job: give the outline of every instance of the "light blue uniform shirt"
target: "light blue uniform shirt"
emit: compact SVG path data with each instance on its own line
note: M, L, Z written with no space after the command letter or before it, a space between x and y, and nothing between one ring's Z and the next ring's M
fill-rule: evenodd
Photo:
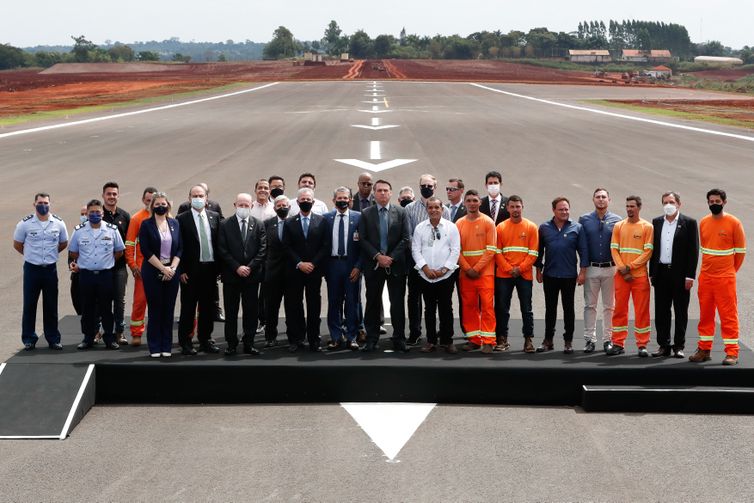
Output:
M76 261L80 269L95 271L105 270L113 268L115 262L114 253L125 250L123 241L115 225L102 221L99 229L93 229L88 222L78 225L74 230L69 247L70 252L76 252L80 255Z
M34 265L48 265L56 263L59 255L58 244L68 242L68 236L65 224L58 216L50 213L47 221L40 221L36 214L30 214L17 224L13 240L24 244L23 252L24 260Z

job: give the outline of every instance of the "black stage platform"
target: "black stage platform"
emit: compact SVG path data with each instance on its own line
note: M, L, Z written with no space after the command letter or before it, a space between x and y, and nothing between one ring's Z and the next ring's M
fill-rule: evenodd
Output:
M81 338L78 332L78 318L70 316L61 321L65 351L53 352L44 345L32 352L21 351L7 362L8 366L33 364L80 366L95 364L96 403L254 403L366 401L585 406L586 410L667 410L681 412L707 412L752 413L754 394L747 393L754 384L754 356L750 349L742 346L739 366L723 367L722 341L717 337L711 362L692 364L686 359L638 358L633 337L629 336L626 355L607 357L601 350L589 355L583 353L583 339L578 334L574 340L575 354L562 354L563 342L556 337L556 350L548 353L526 354L522 352L521 320L511 320L511 351L486 355L478 351L450 356L442 351L424 355L416 348L405 354L392 353L389 339L383 335L381 351L369 354L347 350L316 353L305 351L289 354L283 333L279 338L279 345L256 357L240 354L229 358L222 354L187 356L175 354L170 358L150 359L144 343L140 348L126 347L117 351L106 350L102 344L88 351L78 351L74 348ZM740 390L742 395L720 401L711 410L707 402L710 392L718 388ZM695 321L690 321L686 353L692 354L696 345ZM224 349L223 324L215 325L214 337ZM536 320L534 334L542 334L543 320ZM687 398L670 401L673 390ZM264 340L260 334L255 347L261 348ZM582 333L581 322L577 321L576 334ZM705 393L688 393L703 386ZM535 346L541 342L541 335L536 335Z

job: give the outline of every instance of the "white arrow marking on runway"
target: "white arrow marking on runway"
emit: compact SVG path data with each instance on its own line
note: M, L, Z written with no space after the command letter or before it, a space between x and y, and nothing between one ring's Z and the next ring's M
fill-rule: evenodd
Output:
M381 150L380 141L370 141L370 159L373 160L381 160Z
M407 164L412 163L417 161L417 159L396 159L379 163L373 163L356 159L334 159L335 161L357 167L366 171L377 172L383 171Z
M377 114L384 113L389 113L393 111L394 110L376 110L377 107L372 107L375 109L371 110L357 110L358 112L369 113Z
M399 127L401 126L397 125L386 125L378 126L358 125L352 125L352 127L367 129L372 130L380 130Z
M342 403L341 406L347 411L370 438L383 452L390 462L393 462L398 454L436 405L437 404L407 403Z

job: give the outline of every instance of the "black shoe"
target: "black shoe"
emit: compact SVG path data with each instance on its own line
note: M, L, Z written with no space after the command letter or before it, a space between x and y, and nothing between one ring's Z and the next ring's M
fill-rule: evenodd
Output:
M382 325L380 325L379 330L380 335L384 335L388 333L387 332L386 328Z
M365 344L361 349L362 352L373 352L377 350L377 343L368 341Z
M589 354L594 352L596 348L595 342L589 341L587 341L583 352Z
M186 345L181 347L181 354L184 355L193 356L197 354L197 352L192 345Z
M205 352L206 353L218 353L220 352L220 348L213 342L212 341L208 341L208 342L200 344L200 350Z
M218 309L215 314L214 319L215 322L225 322L225 317L222 311Z
M255 355L255 356L261 354L262 353L253 347L253 346L245 344L243 348L243 352L244 354Z
M393 350L396 352L401 352L405 353L409 351L409 349L407 346L406 341L402 340L395 340L397 341L393 341Z
M116 342L111 342L109 343L105 343L105 345L106 349L111 350L118 350L120 349L120 345Z
M638 356L642 358L645 358L649 356L649 354L646 348L647 347L640 347L638 350Z
M273 347L277 344L275 340L267 340L264 347L267 348Z
M606 351L607 356L613 356L622 354L625 352L623 347L616 345L610 344L610 347Z
M94 345L93 343L82 341L77 347L78 350L86 350L91 349Z
M237 347L235 346L228 346L224 351L225 356L229 356L234 355L237 353Z
M652 357L661 357L666 358L671 356L671 348L667 346L660 346L656 351L651 354Z
M31 351L35 349L35 344L33 343L25 343L24 346L24 350L27 351Z
M405 343L405 345L413 347L419 345L420 340L422 339L421 335L413 336L413 335L409 337Z
M673 357L676 358L682 359L686 357L685 356L683 349L673 349Z
M356 351L359 350L359 346L357 342L353 341L346 343L346 348L352 350L352 351Z
M54 350L59 350L57 351L63 350L63 347L61 343L52 343L50 344L49 345L49 349Z
M288 350L290 353L294 353L298 351L300 346L297 344L291 344L290 346L289 344Z
M322 348L319 346L309 346L308 351L314 353L318 352L322 352Z
M607 341L603 342L603 351L607 354L609 350L613 347L613 345L611 341Z

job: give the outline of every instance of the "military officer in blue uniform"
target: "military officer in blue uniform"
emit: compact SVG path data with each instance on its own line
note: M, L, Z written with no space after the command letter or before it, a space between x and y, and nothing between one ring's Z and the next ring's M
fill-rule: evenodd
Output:
M101 201L94 199L87 203L87 213L88 221L76 226L72 236L69 250L72 260L70 269L79 273L79 277L82 312L82 331L85 339L76 347L81 350L92 348L100 320L103 332L103 339L108 349L119 349L114 333L114 318L112 304L114 293L114 283L113 270L116 260L123 255L125 246L116 226L103 221L103 205Z
M44 335L50 349L62 350L61 337L58 327L58 278L56 266L59 253L67 247L68 236L65 224L62 219L50 213L50 196L46 193L36 193L34 200L35 213L29 215L17 224L14 234L13 247L24 256L22 338L25 350L33 350L38 340L35 328L38 301L41 292L43 301L43 321Z

